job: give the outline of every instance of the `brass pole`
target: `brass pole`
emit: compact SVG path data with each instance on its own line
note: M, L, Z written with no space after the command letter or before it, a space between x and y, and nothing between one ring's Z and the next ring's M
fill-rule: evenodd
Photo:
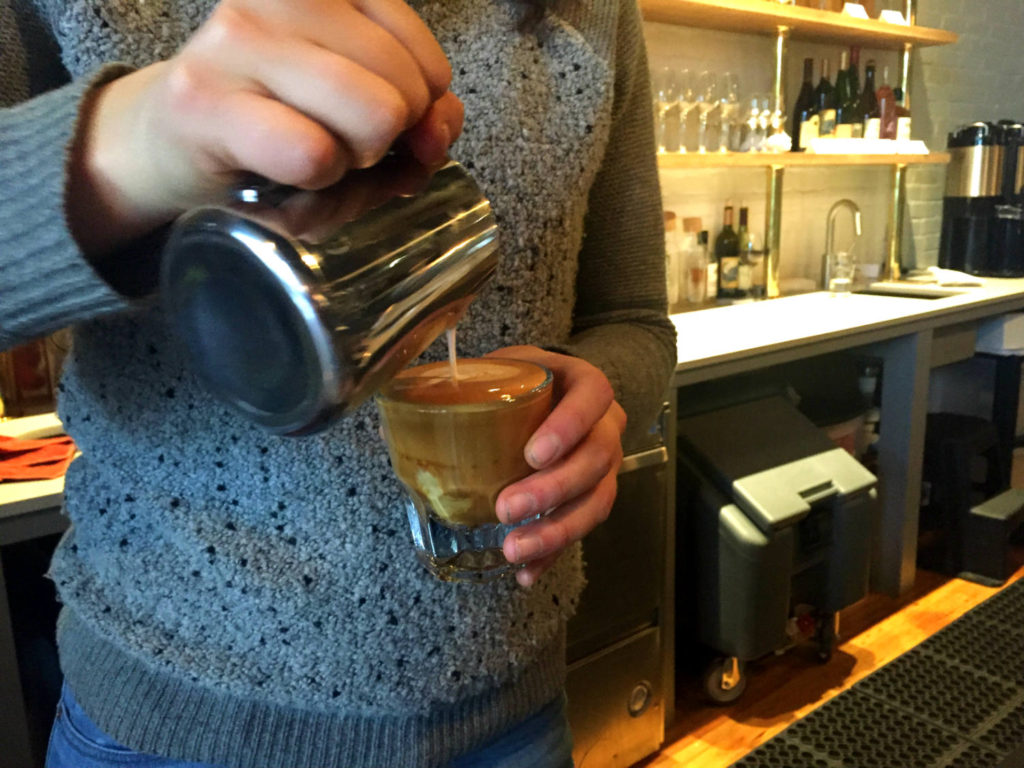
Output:
M767 298L778 298L780 294L779 276L781 241L781 226L784 165L773 165L768 168L768 182L764 248L765 250L764 260L766 295Z
M766 217L764 246L765 292L766 298L776 298L780 296L779 276L781 241L781 222L784 167L780 165L773 165L768 168ZM773 81L772 104L773 119L772 132L777 134L785 130L786 105L785 100L785 67L790 29L782 24L777 29Z
M903 92L905 105L909 110L911 105L910 94L911 60L913 45L910 43L904 43L903 48L903 52L900 61L900 86ZM905 17L910 25L916 25L916 0L905 0Z
M785 66L788 40L790 29L786 26L777 26L777 32L775 54L775 65L773 77L772 105L773 117L773 133L776 134L784 130L786 114L785 91ZM793 130L800 130L797 125Z
M892 281L899 280L901 276L901 253L902 235L904 220L904 208L907 164L899 163L893 166L892 177L892 193L889 223L887 255L887 259L882 279L886 281Z

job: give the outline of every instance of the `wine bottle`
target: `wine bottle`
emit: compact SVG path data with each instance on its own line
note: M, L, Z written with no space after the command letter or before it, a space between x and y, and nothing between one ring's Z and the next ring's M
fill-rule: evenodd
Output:
M819 136L828 137L834 136L836 130L837 114L835 89L830 81L830 59L822 59L822 75L814 93L814 100L819 120Z
M818 137L819 123L814 98L813 70L814 58L805 58L804 63L803 83L794 107L792 126L792 151L797 152L806 150L812 139Z
M896 105L897 125L897 132L896 139L899 141L911 141L911 128L912 124L911 111L905 106L903 90L898 87L894 89L894 96Z
M718 263L718 287L717 294L719 298L735 298L739 292L738 274L739 260L739 240L737 234L733 228L733 205L727 205L724 210L723 228L717 237L715 243L715 256Z
M850 111L850 118L847 122L851 125L852 137L859 138L863 136L863 118L859 113L860 84L859 75L859 63L860 49L856 46L851 46L849 56L850 62L848 70L849 90L850 101L846 104Z
M837 138L852 138L852 112L850 108L851 101L855 101L855 97L851 96L852 92L850 87L849 72L849 53L844 49L840 55L840 62L835 85L835 97L837 113L835 134Z
M753 279L754 263L752 253L754 249L754 241L748 227L748 208L744 206L740 208L739 225L737 235L739 255L738 270L738 291L744 296L750 296L753 289Z
M709 232L706 230L701 230L697 237L698 249L702 251L704 261L707 265L706 269L707 281L705 295L707 300L714 300L717 298L718 286L718 260L708 256Z
M863 126L863 138L879 139L880 129L879 106L876 94L875 71L875 64L873 60L868 60L865 70L865 84L858 103L858 114Z
M895 93L889 82L889 68L884 66L882 81L876 92L880 122L879 129L879 138L892 140L897 138L897 119Z

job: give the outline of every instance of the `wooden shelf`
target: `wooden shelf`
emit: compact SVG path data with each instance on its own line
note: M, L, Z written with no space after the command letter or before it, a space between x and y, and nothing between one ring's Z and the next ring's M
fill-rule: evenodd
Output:
M948 152L933 152L927 155L867 154L835 155L796 153L784 153L710 153L706 154L690 153L683 154L671 153L658 155L658 167L663 170L681 170L710 168L742 168L778 166L787 167L879 166L902 164L912 165L933 164L947 164L951 158Z
M861 20L835 12L781 4L767 0L640 0L644 20L725 31L769 35L775 35L780 26L788 26L792 38L816 42L863 46L869 48L902 50L905 42L918 46L948 45L957 41L958 35L944 30L917 26L902 26L876 20Z

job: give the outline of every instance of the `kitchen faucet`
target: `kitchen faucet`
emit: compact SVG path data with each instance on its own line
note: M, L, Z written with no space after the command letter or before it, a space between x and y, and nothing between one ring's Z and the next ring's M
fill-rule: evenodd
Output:
M822 260L822 288L830 291L830 284L833 278L833 265L838 256L842 255L846 258L849 275L844 276L852 281L853 273L853 265L850 257L862 234L862 220L860 208L851 199L841 199L832 205L828 213L825 245L825 249ZM854 229L854 238L847 250L840 253L836 253L834 241L836 216L841 208L847 208L852 213Z

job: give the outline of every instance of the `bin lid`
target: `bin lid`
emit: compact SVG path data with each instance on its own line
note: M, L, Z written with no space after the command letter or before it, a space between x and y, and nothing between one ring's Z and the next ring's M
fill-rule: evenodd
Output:
M847 452L833 443L786 398L776 395L680 419L678 424L679 450L690 456L716 486L739 506L759 528L768 533L794 524L807 515L814 503L833 497L841 500L870 490L877 482L876 478Z

